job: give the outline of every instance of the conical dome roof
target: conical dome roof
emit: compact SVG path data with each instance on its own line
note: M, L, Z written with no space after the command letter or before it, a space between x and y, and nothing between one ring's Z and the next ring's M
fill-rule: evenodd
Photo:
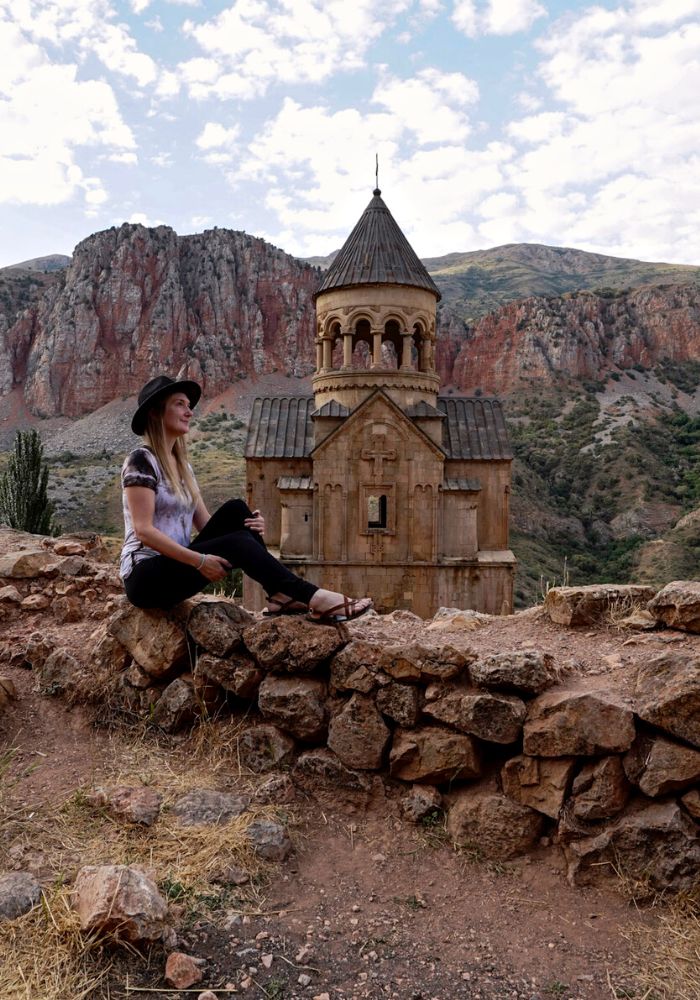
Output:
M373 197L340 251L327 271L321 286L316 295L334 289L371 284L397 284L422 288L433 292L439 301L442 295L394 219L381 197L381 192L378 188L373 191Z

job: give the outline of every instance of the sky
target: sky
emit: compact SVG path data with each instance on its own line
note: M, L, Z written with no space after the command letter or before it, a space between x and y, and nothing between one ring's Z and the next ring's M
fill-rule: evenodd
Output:
M382 197L421 258L523 241L644 259L700 264L700 0L603 0L595 5L559 0L102 0L0 0L0 266L51 253L69 253L82 238L123 221L171 226L182 235L218 226L244 230L296 255L325 255L340 247L372 196L377 154Z

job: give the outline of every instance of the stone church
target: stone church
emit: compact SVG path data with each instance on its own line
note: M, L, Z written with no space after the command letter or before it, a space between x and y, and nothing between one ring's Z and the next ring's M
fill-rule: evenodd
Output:
M266 515L266 541L294 572L322 586L354 596L372 595L377 610L407 609L428 618L441 606L469 608L494 614L511 612L515 559L507 544L512 457L500 402L494 398L439 396L440 380L435 367L436 307L441 294L408 242L376 189L368 206L325 275L316 296L317 338L313 396L258 398L254 403L246 446L247 501ZM244 601L250 608L262 608L265 599L258 585L246 579Z

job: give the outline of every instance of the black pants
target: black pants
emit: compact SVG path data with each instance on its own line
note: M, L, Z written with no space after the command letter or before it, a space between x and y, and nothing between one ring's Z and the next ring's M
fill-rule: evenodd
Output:
M261 536L244 526L244 519L253 516L246 503L239 499L227 501L215 512L189 548L197 552L218 555L262 585L267 595L283 594L295 600L308 604L318 587L294 574L268 552ZM124 582L127 597L132 604L140 608L169 608L204 589L210 583L197 569L166 556L160 555L138 561Z

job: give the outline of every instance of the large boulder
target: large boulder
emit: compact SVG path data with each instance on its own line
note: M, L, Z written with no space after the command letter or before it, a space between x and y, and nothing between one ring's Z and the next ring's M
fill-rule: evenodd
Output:
M0 556L0 578L19 579L35 578L44 575L51 575L55 574L61 560L51 551L43 548L35 548L22 551L9 552Z
M558 816L568 793L577 762L575 757L549 758L530 757L523 755L519 755L508 760L502 769L501 776L503 791L511 799L554 819Z
M541 814L512 800L491 788L466 788L456 793L448 813L447 830L452 839L457 845L477 850L488 858L505 859L516 857L532 849L541 835L545 821Z
M316 750L308 750L299 757L292 772L294 784L311 795L328 794L337 800L339 793L344 797L358 798L366 802L373 790L375 782L380 780L375 776L348 767L331 751L324 747Z
M136 945L161 942L167 945L174 945L175 933L168 923L168 910L166 901L152 881L141 872L132 867L121 865L105 865L101 866L86 866L79 871L73 889L72 904L80 919L81 929L97 936L114 938L118 941Z
M182 678L178 677L165 687L152 710L150 717L151 723L166 732L172 733L191 725L201 713L201 705L192 685Z
M244 609L233 602L216 598L210 598L194 602L187 621L187 630L199 647L216 656L227 657L241 642L243 631L254 622L253 617Z
M696 890L700 876L700 834L692 819L673 801L653 803L643 800L638 807L625 813L613 823L598 833L578 839L563 838L563 847L568 866L568 877L572 884L584 884L602 873L617 873L650 885L652 889L691 892Z
M385 749L390 738L390 731L383 720L371 696L355 693L336 715L331 718L329 725L327 745L347 767L362 770L375 770L381 767Z
M381 656L381 666L385 673L396 680L414 682L437 680L452 680L463 674L469 664L475 660L475 654L468 650L460 650L447 644L428 646L418 642L387 646Z
M546 692L531 703L524 727L524 750L527 755L556 757L576 755L595 755L627 751L636 737L632 711L610 693L598 691L593 692L557 689Z
M523 700L513 695L486 692L467 687L438 685L430 685L426 692L426 702L423 708L424 714L435 720L452 726L462 732L476 736L486 741L509 745L519 739L527 710Z
M636 684L636 712L639 717L665 731L700 748L700 656L682 652L669 651L651 659L639 669Z
M195 675L209 678L226 691L230 692L238 697L251 700L256 697L260 685L265 673L260 669L254 659L242 652L233 652L224 658L207 653L200 654L197 658L195 669Z
M624 807L629 797L630 787L623 768L622 759L618 756L608 756L598 760L585 764L573 782L570 806L572 814L578 819L586 821L601 820L617 815Z
M700 751L678 743L658 734L649 733L640 735L624 758L624 768L629 779L647 796L653 797L684 790L700 781Z
M570 626L589 625L604 621L612 615L620 617L637 607L644 605L654 596L654 588L639 585L595 584L577 587L558 587L550 589L545 598L544 609L554 623Z
M162 678L183 667L188 663L188 649L185 631L172 615L163 611L151 610L147 611L138 609L126 603L112 616L106 629L122 646L126 648L136 662L154 678Z
M527 695L536 695L541 693L553 684L557 676L552 655L531 648L493 654L482 659L478 659L470 665L469 673L473 683L480 687L505 691L514 691Z
M35 672L37 677L38 685L42 693L53 694L71 693L79 687L86 673L85 668L68 650L58 649L51 652Z
M390 772L393 777L412 782L439 783L477 778L482 771L477 744L473 737L434 726L427 726L417 730L397 730L394 735L390 758Z
M281 616L254 624L244 631L243 638L246 647L265 670L275 670L288 673L310 674L323 662L328 659L347 642L342 630L331 626L326 627L288 616Z
M332 658L331 664L330 685L337 691L356 691L367 694L376 689L380 680L380 662L384 648L382 645L361 640L353 640Z
M259 708L264 717L299 740L310 742L321 740L326 735L328 715L326 705L327 692L325 682L316 679L291 677L267 676L262 682L259 690L258 701Z
M668 584L651 599L648 604L648 609L655 618L670 627L700 634L700 581L675 581Z
M382 714L405 728L410 728L416 725L420 716L420 700L419 689L414 685L404 684L392 681L379 689L376 694L376 701L377 707Z
M238 740L238 750L241 763L255 773L263 773L278 767L290 761L295 749L295 740L272 725L257 725L244 730Z
M108 632L105 625L101 625L91 633L88 642L89 654L86 650L86 656L90 669L99 674L118 674L127 667L131 659L128 650L112 635Z

